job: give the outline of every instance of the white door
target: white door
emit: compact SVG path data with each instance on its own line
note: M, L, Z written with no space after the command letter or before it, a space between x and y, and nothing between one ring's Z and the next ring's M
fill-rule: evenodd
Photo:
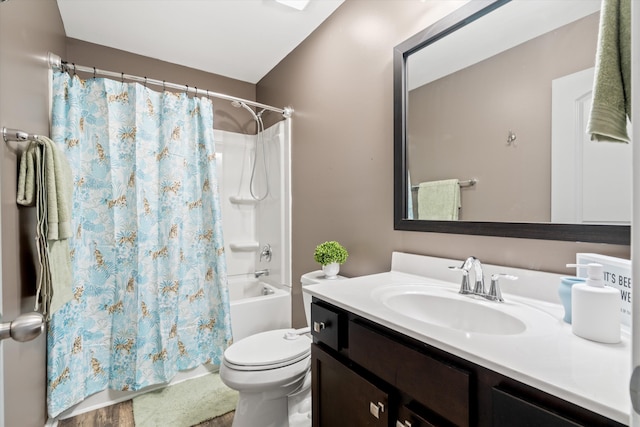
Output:
M591 68L554 80L552 86L552 222L594 224L629 224L631 219L632 144L620 143L604 143L591 141L586 131L592 96L594 69Z

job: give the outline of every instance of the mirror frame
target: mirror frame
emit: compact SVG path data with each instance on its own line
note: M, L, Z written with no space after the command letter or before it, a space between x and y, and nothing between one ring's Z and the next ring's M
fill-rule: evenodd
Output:
M407 86L407 57L416 51L440 39L511 1L512 0L473 0L395 47L393 52L394 96L394 229L399 230L521 238L630 245L631 227L624 225L593 225L550 223L460 221L443 221L406 219L407 195L407 176L406 115L408 98L406 90Z

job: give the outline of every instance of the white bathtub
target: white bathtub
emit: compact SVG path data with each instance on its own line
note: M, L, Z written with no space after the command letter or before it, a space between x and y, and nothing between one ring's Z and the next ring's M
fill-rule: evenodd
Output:
M230 311L234 342L253 334L269 330L291 327L291 294L288 288L280 288L254 278L248 275L229 276Z
M282 288L254 279L252 275L229 276L230 310L234 342L247 336L264 331L291 327L291 295L288 287ZM130 399L143 393L164 387L164 385L156 385L137 391L131 391L105 390L88 397L83 401L59 415L58 420L69 418L89 411L101 408ZM217 371L217 367L203 365L191 370L178 372L169 384L173 384L212 373ZM48 419L45 427L53 427L57 426L57 420Z

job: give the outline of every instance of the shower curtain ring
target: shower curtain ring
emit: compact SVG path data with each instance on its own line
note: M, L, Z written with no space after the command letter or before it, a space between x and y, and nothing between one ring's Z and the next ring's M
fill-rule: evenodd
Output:
M96 69L94 65L93 70L93 78L96 79Z
M76 67L75 63L72 63L73 67L73 75L76 76Z
M121 83L125 84L124 83L124 74L125 73L121 72Z
M163 92L166 91L165 80L163 80Z
M194 93L194 97L197 97L198 91L197 87L194 87L195 91Z
M188 95L189 90L189 86L188 85L184 85L186 86L185 94Z
M146 90L147 87L147 78L145 75L144 80L144 86Z

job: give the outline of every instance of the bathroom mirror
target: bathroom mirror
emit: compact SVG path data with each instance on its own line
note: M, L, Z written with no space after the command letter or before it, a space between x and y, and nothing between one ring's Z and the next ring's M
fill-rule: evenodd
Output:
M631 188L625 186L630 183L631 165L630 144L592 143L583 130L588 117L598 28L600 0L508 0L486 1L472 1L394 48L394 228L402 230L621 244L630 243ZM459 207L455 221L449 218L424 219L418 208L421 183L459 179ZM602 165L611 150L611 165Z

